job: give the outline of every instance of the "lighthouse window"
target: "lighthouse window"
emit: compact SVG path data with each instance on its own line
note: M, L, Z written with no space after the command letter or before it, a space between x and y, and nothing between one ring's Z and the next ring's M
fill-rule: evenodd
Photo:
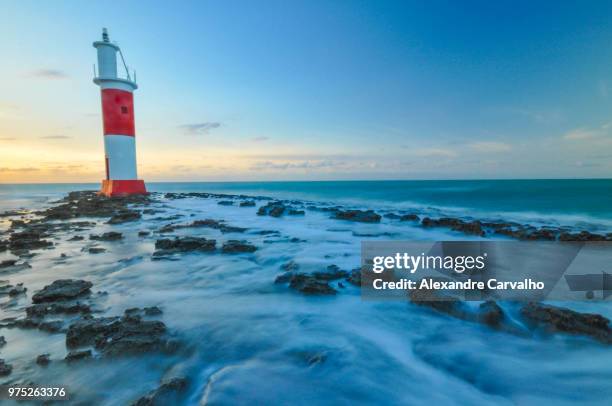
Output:
M122 114L128 114L128 107L126 106L121 106L121 110Z

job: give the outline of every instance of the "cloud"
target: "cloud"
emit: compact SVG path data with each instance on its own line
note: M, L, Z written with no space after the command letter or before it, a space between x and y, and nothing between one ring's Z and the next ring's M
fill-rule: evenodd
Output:
M193 135L205 135L210 133L210 131L221 127L221 123L217 122L204 122L202 123L185 124L179 126L186 134Z
M261 136L257 137L251 138L251 141L254 142L264 142L270 139L269 138L269 137L264 136Z
M47 136L42 136L38 138L44 139L55 140L66 139L70 139L73 137L62 135L51 135Z
M302 169L312 169L333 168L337 168L345 165L341 162L327 161L312 161L290 162L278 162L264 161L255 163L249 168L252 170L279 170Z
M512 146L508 144L500 142L488 141L484 141L480 142L477 142L469 144L470 148L479 152L490 153L506 152L511 150Z
M575 141L595 139L607 136L612 128L612 122L608 122L596 128L578 128L570 131L563 135L563 139Z
M41 170L38 168L30 167L12 168L4 167L0 167L0 173L13 172L33 172Z
M0 141L12 141L17 139L13 137L0 137Z
M411 149L412 153L417 156L422 157L456 157L458 153L450 149L438 148L414 148L416 149Z
M68 75L64 72L60 70L54 69L39 69L31 72L30 76L38 78L53 80L64 79L68 78Z

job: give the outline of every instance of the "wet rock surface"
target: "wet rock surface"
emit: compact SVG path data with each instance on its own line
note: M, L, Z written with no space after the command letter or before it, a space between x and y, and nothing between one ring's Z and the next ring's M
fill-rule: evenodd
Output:
M123 234L119 232L110 231L112 232L107 232L100 235L90 235L90 240L101 241L117 241L123 239Z
M85 296L92 292L90 289L93 285L91 282L83 280L71 279L62 279L54 281L52 284L46 286L32 296L32 302L36 304L39 303L46 303L60 301L70 300Z
M229 240L222 244L221 251L226 254L245 253L251 253L256 251L257 247L243 240L242 241L238 240Z
M271 202L265 205L259 207L257 214L261 216L267 215L273 217L280 217L286 212L287 208L283 203L276 201L278 202Z
M142 320L141 316L131 315L126 315L122 317L101 317L97 318L91 317L81 319L69 325L66 335L66 344L68 348L73 348L87 346L92 346L103 355L112 356L157 351L166 351L171 350L171 344L166 336L167 329L164 323L159 321Z
M340 220L344 220L357 222L370 223L377 223L381 221L381 216L372 210L362 211L364 210L338 210L333 214L332 218Z
M38 356L37 356L36 360L36 364L40 365L41 366L45 366L49 364L50 362L50 354L46 353Z
M202 252L211 252L215 250L216 246L216 240L197 237L177 237L173 239L160 239L156 241L155 246L156 250L153 255L158 257L180 253L193 252L197 251Z
M289 287L309 295L334 295L338 292L328 284L328 280L322 280L312 275L304 274L294 274L289 279Z
M196 220L191 223L187 224L169 224L163 227L158 231L162 233L172 232L178 229L193 228L209 228L218 230L224 233L239 233L243 232L247 230L247 228L238 227L227 225L224 221L220 221L211 219L205 219L203 220Z
M577 312L569 309L536 303L527 303L521 310L521 314L534 325L539 328L551 333L559 332L571 334L588 336L608 345L612 343L612 330L610 327L610 320L598 314L584 313Z
M10 375L13 369L12 365L6 363L4 359L0 359L0 376L6 376Z
M92 358L93 354L91 350L83 350L81 351L71 351L66 355L65 360L66 362L71 363L77 361L88 359Z
M452 230L474 235L484 236L485 232L482 225L479 221L464 221L459 219L446 217L441 218L437 219L432 219L428 217L424 217L421 223L424 227L446 227L452 229Z
M188 386L188 380L183 377L175 377L162 382L160 386L131 404L133 406L156 406L176 404L182 392L186 390Z

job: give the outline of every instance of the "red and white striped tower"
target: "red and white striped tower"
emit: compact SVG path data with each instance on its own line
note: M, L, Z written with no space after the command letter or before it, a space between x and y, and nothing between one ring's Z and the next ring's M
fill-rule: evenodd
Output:
M136 82L132 81L119 46L110 42L107 31L104 27L101 41L94 42L93 46L97 49L98 69L98 74L92 81L101 88L101 94L105 153L106 179L102 181L102 188L100 193L109 196L136 194L146 194L144 181L138 179L137 174L135 143L135 132L133 98L133 92L137 87ZM120 78L117 74L117 52L121 56L126 72L127 78Z

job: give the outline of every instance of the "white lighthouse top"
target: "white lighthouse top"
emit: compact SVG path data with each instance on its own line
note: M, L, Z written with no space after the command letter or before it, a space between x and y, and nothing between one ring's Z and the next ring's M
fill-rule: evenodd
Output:
M93 82L103 88L122 88L131 91L138 87L135 81L131 77L120 48L117 44L110 42L107 29L103 27L102 34L102 40L93 42L93 46L97 49L98 69L97 75L94 68L94 77ZM126 77L119 77L117 71L117 53L119 53L122 62L125 69Z

